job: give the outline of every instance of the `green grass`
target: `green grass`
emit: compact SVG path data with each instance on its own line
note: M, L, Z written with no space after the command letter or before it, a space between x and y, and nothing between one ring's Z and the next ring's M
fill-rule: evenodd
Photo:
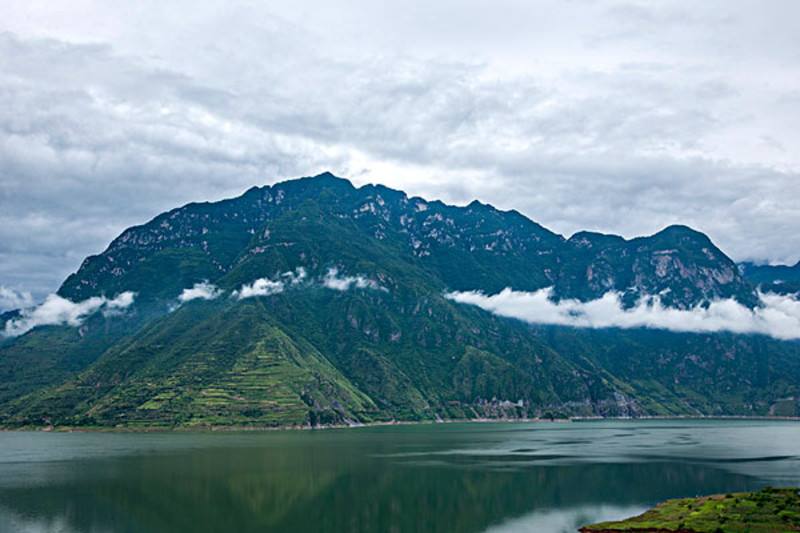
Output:
M580 528L582 532L671 532L722 533L772 533L800 531L800 492L793 488L766 488L760 491L751 493L738 493L691 498L669 500L660 504L640 516L617 522L605 522Z

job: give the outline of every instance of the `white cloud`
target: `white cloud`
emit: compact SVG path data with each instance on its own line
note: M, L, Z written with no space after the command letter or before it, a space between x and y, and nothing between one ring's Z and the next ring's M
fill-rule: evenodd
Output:
M301 283L305 280L307 276L307 270L301 266L296 268L294 272L286 272L282 273L280 277L286 280L289 284L294 285Z
M221 295L222 291L214 285L207 282L202 282L198 283L195 283L192 288L184 289L177 299L182 303L184 303L196 299L211 300L215 299Z
M128 308L134 301L135 297L135 293L131 291L124 291L112 299L106 299L105 308L111 310L122 310Z
M266 296L283 292L287 284L293 286L298 285L307 279L307 272L305 268L301 266L292 271L284 272L278 275L276 280L272 280L268 278L260 278L249 284L242 285L240 289L233 292L231 296L239 299L239 300L251 297L260 296Z
M0 285L0 312L10 310L25 308L33 305L34 301L31 293L26 291L18 291L11 288Z
M121 293L111 300L106 299L105 303L102 307L102 312L104 316L117 316L123 314L125 309L126 309L133 304L135 297L135 293L131 291L126 291Z
M308 274L304 267L299 267L293 271L288 271L277 275L275 280L268 278L260 278L249 284L244 284L239 290L232 292L232 297L242 299L257 296L266 296L283 292L287 286L295 286L307 280ZM369 279L362 275L352 276L340 276L337 268L330 268L321 279L317 278L313 283L320 284L324 287L335 290L345 291L351 288L383 290L388 290L373 280Z
M135 298L135 293L126 291L111 299L104 297L92 297L80 302L73 302L56 294L49 295L42 303L37 306L21 310L21 316L6 323L4 333L8 337L18 336L38 326L47 325L67 325L76 327L81 325L85 319L97 312L102 310L104 314L117 314L131 305Z
M532 323L591 328L650 328L684 332L712 332L727 331L737 333L758 333L785 340L800 339L800 302L795 297L772 294L760 294L761 306L751 310L732 299L712 301L706 308L700 306L687 310L668 308L662 305L658 297L640 300L633 308L623 308L619 293L609 292L598 299L585 302L570 299L558 301L551 300L552 288L547 288L532 292L515 291L507 288L497 294L489 295L476 291L446 293L446 297L456 302L474 305L499 315L518 319Z
M327 288L339 291L346 291L353 287L360 289L387 290L377 282L367 278L362 275L350 276L340 276L337 268L330 268L322 279L323 286Z
M285 285L283 281L274 281L267 278L259 278L251 283L243 285L239 290L232 293L232 296L238 298L239 300L252 297L261 296L266 296L283 292L285 288Z

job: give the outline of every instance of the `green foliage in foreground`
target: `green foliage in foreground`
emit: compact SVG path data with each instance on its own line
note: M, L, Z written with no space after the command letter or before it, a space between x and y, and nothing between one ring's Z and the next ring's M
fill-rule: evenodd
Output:
M618 522L606 522L580 528L583 533L596 532L674 532L697 533L715 532L724 533L770 533L800 531L800 493L798 489L786 488L778 489L767 488L753 493L741 493L669 500L639 516Z

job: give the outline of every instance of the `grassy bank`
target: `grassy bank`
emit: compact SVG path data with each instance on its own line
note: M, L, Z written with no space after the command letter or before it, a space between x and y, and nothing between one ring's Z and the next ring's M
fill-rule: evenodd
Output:
M661 533L771 533L800 531L800 492L795 488L766 488L761 491L669 500L660 504L641 515L623 521L599 523L581 528L582 533L648 532Z

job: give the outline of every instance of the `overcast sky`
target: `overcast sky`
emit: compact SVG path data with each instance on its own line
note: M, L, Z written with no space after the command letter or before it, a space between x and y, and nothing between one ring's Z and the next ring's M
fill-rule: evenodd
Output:
M734 259L795 263L800 255L800 3L794 0L651 2L615 1L402 1L389 8L375 1L331 2L66 1L4 0L0 6L0 309L26 291L36 300L55 289L87 254L100 252L124 228L186 202L236 196L249 187L330 170L359 184L378 182L419 195L462 204L476 198L504 209L514 208L565 236L583 228L635 237L679 221L705 232Z

